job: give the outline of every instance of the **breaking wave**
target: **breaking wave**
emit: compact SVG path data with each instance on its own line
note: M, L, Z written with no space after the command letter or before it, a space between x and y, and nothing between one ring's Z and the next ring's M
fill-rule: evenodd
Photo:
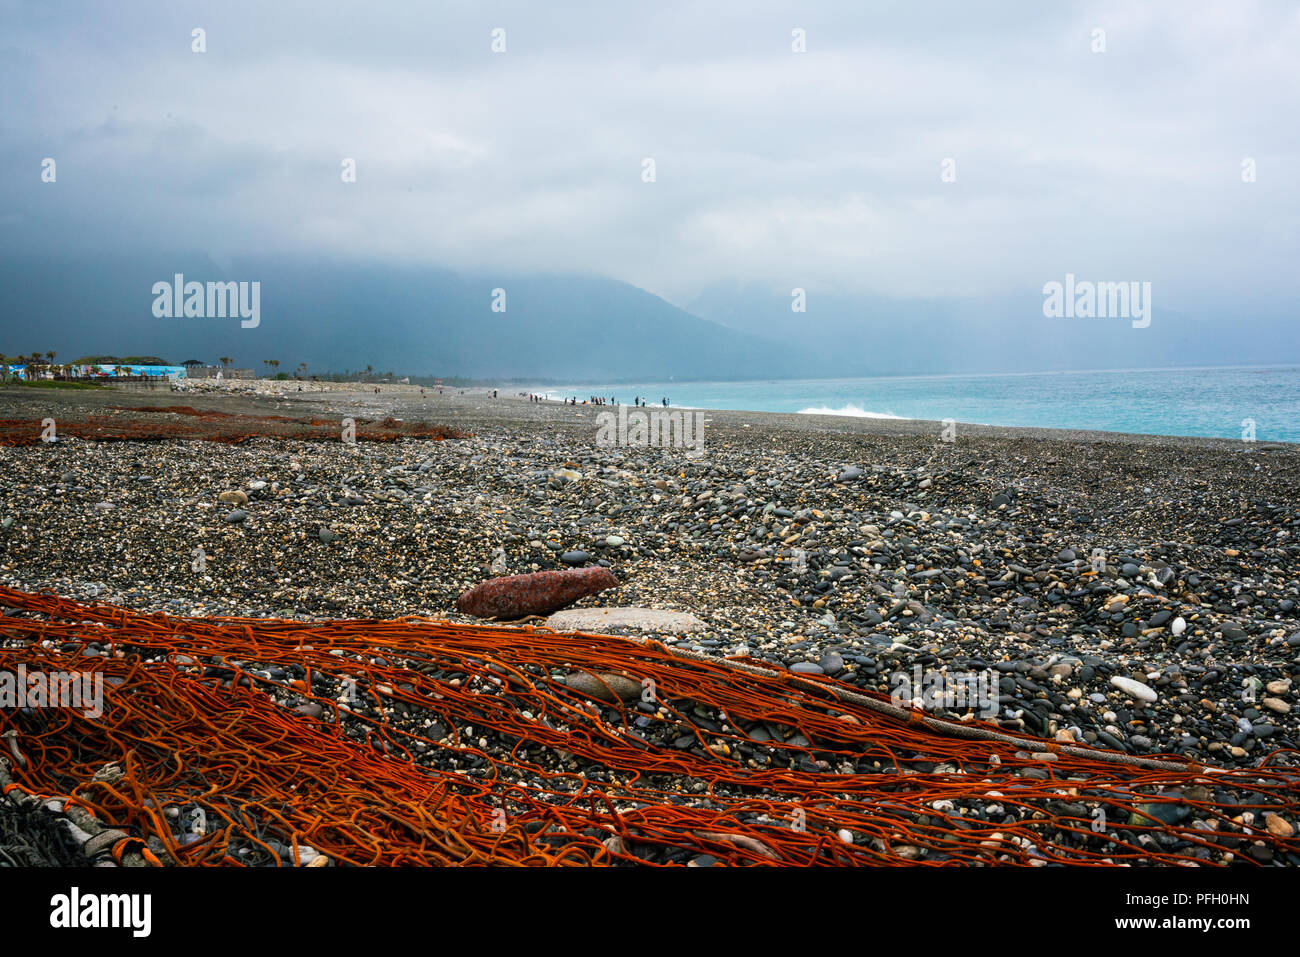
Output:
M888 413L883 413L868 411L856 405L846 405L838 408L832 408L823 406L811 407L799 410L799 414L820 415L829 415L881 419L899 419L903 417Z

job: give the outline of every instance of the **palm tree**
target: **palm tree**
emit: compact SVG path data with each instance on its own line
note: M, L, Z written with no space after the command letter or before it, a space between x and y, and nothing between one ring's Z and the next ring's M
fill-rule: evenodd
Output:
M271 368L273 377L278 374L278 367L280 364L279 360L273 359L268 361Z

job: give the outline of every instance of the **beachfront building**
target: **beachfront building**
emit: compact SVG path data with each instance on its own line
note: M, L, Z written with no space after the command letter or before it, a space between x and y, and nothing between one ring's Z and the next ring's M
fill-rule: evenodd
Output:
M203 365L193 365L187 367L187 377L191 379L252 379L257 378L253 369L243 368L230 368L221 366Z

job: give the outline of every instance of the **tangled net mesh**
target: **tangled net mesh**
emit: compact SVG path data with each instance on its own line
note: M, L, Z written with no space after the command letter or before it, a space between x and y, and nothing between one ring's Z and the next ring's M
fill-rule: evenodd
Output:
M964 741L833 697L831 679L800 679L756 661L743 673L720 661L686 659L658 642L538 629L462 625L425 619L301 622L269 619L181 618L0 588L0 671L93 672L103 675L103 714L97 718L72 709L0 710L0 733L11 732L7 792L57 799L127 833L153 863L193 865L303 863L308 849L339 865L577 865L686 863L699 855L743 865L1255 863L1243 850L1253 844L1293 852L1296 842L1241 823L1245 812L1295 817L1299 776L1294 752L1275 752L1253 769L1142 768L1063 753L1043 758L1044 741ZM563 682L577 672L621 676L652 689L652 714L611 694L604 702ZM678 724L699 739L690 748L658 748L635 728L639 716ZM754 721L798 730L801 739L759 741L740 729ZM996 801L1006 812L994 821L960 813ZM700 705L724 717L707 730L690 716ZM207 825L197 832L183 825L200 811Z

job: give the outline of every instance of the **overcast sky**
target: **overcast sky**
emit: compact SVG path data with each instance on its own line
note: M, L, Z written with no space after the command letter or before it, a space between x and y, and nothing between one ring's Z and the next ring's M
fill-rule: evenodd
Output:
M1300 6L1293 2L1145 3L734 2L576 3L242 2L23 3L0 2L0 250L58 256L186 248L224 259L277 253L436 264L455 268L593 272L631 282L683 304L713 283L759 283L900 296L995 295L1076 273L1087 279L1153 281L1170 307L1200 300L1298 302L1300 245ZM342 159L356 159L357 183L340 181ZM41 183L41 161L56 159L57 182ZM206 30L206 53L191 52L193 29ZM506 53L491 52L493 29L505 29ZM1245 158L1256 162L1257 183L1241 182ZM806 30L806 53L792 52L794 29ZM656 182L642 182L643 159L654 158ZM955 160L956 182L941 182L944 159Z

